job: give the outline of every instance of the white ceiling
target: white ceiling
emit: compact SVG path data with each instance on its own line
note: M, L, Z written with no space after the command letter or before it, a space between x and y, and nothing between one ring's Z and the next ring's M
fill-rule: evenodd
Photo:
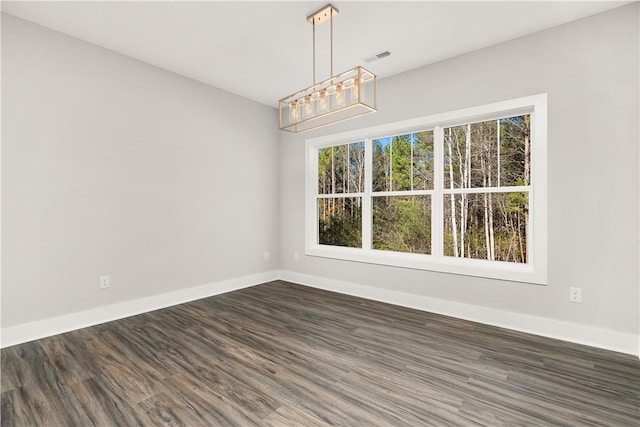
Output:
M126 2L2 1L2 11L265 104L276 107L277 100L312 84L312 27L304 18L329 2L320 0L290 2L146 1ZM339 72L361 64L382 78L623 5L630 2L597 2L593 1L549 2L433 2L369 2L336 0L332 2L341 12L334 20L334 71ZM318 80L329 77L328 24L318 26ZM362 59L388 49L392 56L367 64Z

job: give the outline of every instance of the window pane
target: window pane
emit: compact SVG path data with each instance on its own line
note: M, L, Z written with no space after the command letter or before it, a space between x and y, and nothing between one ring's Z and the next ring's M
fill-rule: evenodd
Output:
M444 129L444 188L465 188L469 186L469 153L467 150L467 137L468 125L450 127Z
M385 191L425 190L433 188L433 130L373 140L373 192Z
M348 192L355 193L360 192L364 192L364 178L365 162L364 158L365 152L365 145L363 141L349 145L349 169Z
M318 218L319 244L327 245L353 247L362 247L362 219L361 215L362 203L362 197L355 197L351 198L324 198L318 199Z
M444 196L444 255L451 256L512 262L521 263L527 263L528 259L527 249L528 207L528 192L523 192L504 193L454 194Z
M382 196L373 198L373 249L426 254L431 254L431 198L427 195L419 196Z
M526 185L530 185L530 115L506 118L500 120L500 141L499 148L500 170L500 186Z
M470 124L470 187L490 187L497 186L497 173L498 163L497 146L498 132L497 119L488 121Z
M381 138L373 141L373 191L392 191L392 168L391 161L393 153L392 144L393 138Z
M452 127L444 129L444 176L445 188L472 188L510 186L526 186L530 184L530 115L524 115Z
M333 177L334 189L331 193L343 193L347 190L348 164L348 149L347 144L333 147L334 160L333 165Z
M364 192L364 142L321 148L318 149L318 194L339 194L349 192Z
M332 179L333 157L333 147L318 148L318 194L328 194L332 193Z
M426 131L415 134L416 138L413 144L413 182L412 189L417 190L429 190L433 189L433 163L434 131Z

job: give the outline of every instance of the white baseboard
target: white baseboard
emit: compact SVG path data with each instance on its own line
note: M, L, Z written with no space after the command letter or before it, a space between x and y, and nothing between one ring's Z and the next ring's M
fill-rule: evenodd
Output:
M125 302L61 316L1 329L1 348L6 347L74 330L95 325L187 302L232 291L271 281L277 278L277 271L270 271L262 273L240 277L204 285Z
M231 279L145 298L102 307L2 329L0 347L6 347L151 311L244 288L279 279L316 288L449 316L533 334L639 356L639 337L635 335L562 321L455 302L331 279L289 271L279 270Z
M279 279L316 288L420 310L538 335L639 356L639 339L637 335L609 330L573 323L484 307L400 292L348 282L331 279L289 271L279 270L278 275Z

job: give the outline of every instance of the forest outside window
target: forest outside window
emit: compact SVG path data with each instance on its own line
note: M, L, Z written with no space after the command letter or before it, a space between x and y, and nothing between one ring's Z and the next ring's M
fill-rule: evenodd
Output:
M530 114L526 114L443 128L444 159L444 173L443 199L444 211L444 255L449 256L513 262L526 264L529 260L527 248L531 157L530 152Z
M373 148L372 177L373 181L372 206L372 245L372 249L412 253L431 254L431 199L433 192L433 130L377 139L372 142Z
M546 282L546 94L529 97L335 135L307 140L306 207L306 254L317 256L541 284Z

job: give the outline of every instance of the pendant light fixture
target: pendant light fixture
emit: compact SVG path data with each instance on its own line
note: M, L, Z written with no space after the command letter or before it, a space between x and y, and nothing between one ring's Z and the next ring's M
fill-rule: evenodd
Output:
M333 73L333 18L338 15L338 11L333 5L329 4L305 18L313 27L313 85L298 91L291 95L279 100L279 121L281 130L297 133L315 129L337 123L377 111L376 106L376 93L377 89L376 76L362 67L358 66L335 75ZM331 77L319 82L316 81L316 68L315 43L316 27L328 21L330 25L330 55Z

